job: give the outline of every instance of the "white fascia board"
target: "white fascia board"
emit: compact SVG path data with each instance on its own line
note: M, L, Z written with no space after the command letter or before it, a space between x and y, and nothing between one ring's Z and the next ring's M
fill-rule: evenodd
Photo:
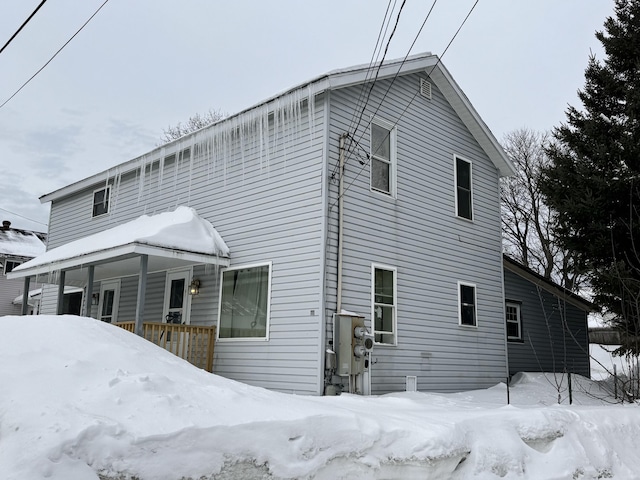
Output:
M166 258L171 258L195 264L216 264L223 267L227 267L231 264L229 258L191 252L183 251L136 243L129 244L56 261L8 273L7 278L11 279L46 274L55 271L70 270L86 266L102 264L134 257L144 255Z
M469 100L442 63L437 63L435 68L431 69L427 72L436 85L454 109L463 122L486 153L499 171L500 176L510 176L516 174L515 167L493 134L474 108Z

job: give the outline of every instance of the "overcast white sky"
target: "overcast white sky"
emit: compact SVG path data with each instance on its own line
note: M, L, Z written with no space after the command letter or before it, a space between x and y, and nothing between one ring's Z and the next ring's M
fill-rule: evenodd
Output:
M387 0L262 1L256 0L110 0L76 38L27 86L0 110L0 219L10 219L15 227L46 231L50 206L37 200L42 195L154 149L164 128L211 108L232 114L286 89L331 70L369 62L387 6ZM499 141L507 132L524 126L545 131L562 122L567 104L578 105L576 91L584 85L583 75L590 51L602 58L601 46L593 34L613 12L613 0L481 0L442 60ZM57 51L105 0L49 0L0 56L0 105L9 97ZM438 1L411 53L430 51L441 55L475 0ZM404 58L432 3L428 0L407 0L387 58ZM4 44L40 2L36 0L0 2L0 46Z

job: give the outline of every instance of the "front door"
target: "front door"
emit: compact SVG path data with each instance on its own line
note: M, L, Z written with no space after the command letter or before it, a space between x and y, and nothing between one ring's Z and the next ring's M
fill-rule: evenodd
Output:
M113 280L111 281L105 281L101 282L98 309L98 319L108 323L113 323L117 322L118 307L120 292L120 280Z
M191 268L185 270L173 271L167 272L165 287L163 322L173 324L189 324L190 298L188 294L188 286L191 275ZM180 340L176 334L172 337L169 333L166 340L173 345L167 344L167 348L172 350L176 347L174 344Z

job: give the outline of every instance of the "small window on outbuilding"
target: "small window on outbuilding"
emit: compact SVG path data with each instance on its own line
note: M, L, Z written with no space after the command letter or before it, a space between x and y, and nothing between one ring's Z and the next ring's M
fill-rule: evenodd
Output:
M523 337L522 336L521 307L520 302L508 301L505 304L506 325L507 337L508 341L521 341Z
M93 204L92 217L95 217L109 213L110 197L110 187L108 186L94 191L93 200Z

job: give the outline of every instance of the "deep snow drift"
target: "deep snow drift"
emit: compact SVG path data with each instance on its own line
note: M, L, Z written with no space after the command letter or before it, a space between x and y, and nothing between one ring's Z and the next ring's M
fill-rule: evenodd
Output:
M573 378L573 405L569 407L565 382L538 374L521 375L510 390L511 405L506 405L507 387L501 384L487 390L450 394L403 393L374 397L305 397L283 394L248 386L201 371L169 353L121 329L92 319L70 316L31 316L27 317L0 317L0 386L0 479L26 480L45 478L65 480L108 478L168 479L194 478L312 478L319 479L422 478L482 478L555 479L638 478L640 467L640 408L635 405L608 404L614 400L587 379Z

